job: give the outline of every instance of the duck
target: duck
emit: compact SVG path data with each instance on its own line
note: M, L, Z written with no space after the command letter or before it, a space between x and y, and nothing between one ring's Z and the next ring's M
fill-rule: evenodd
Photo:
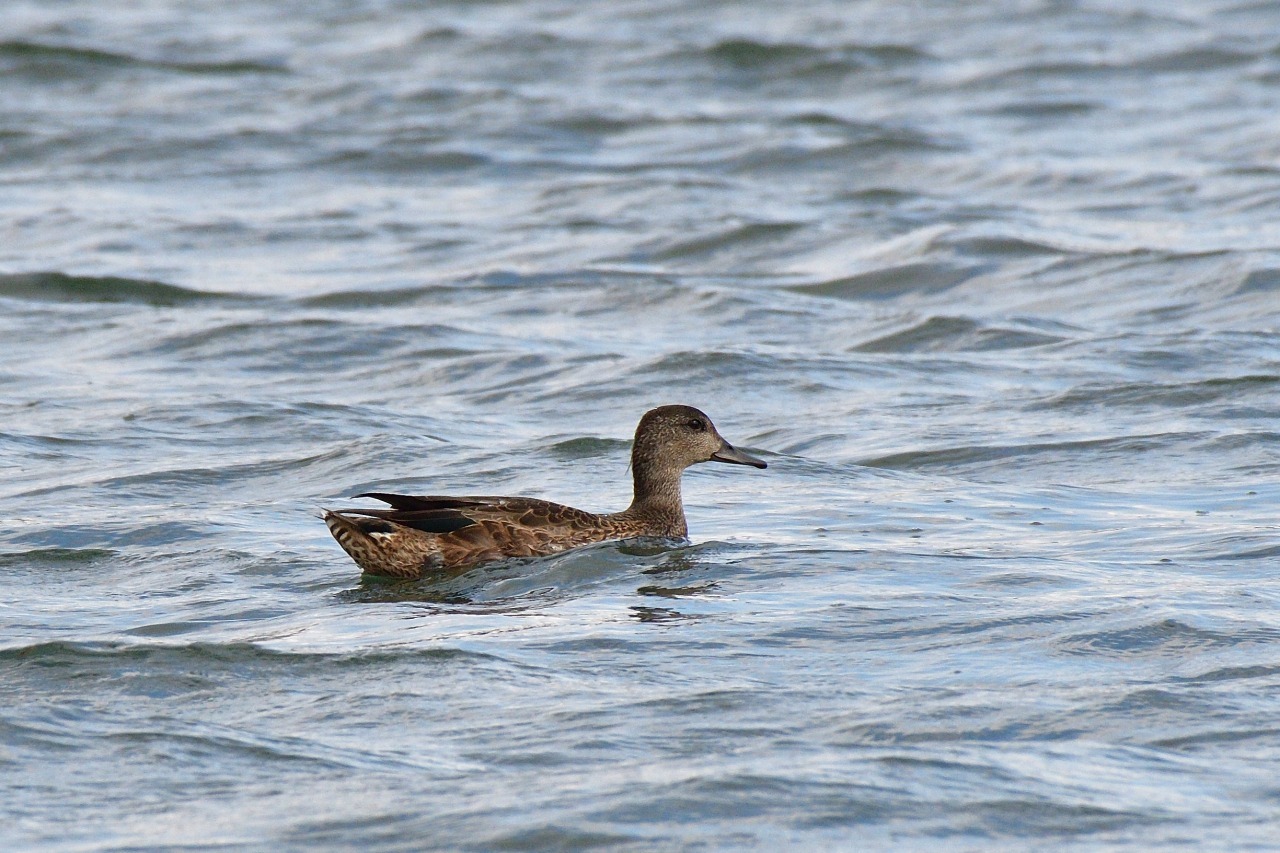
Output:
M711 461L767 469L767 463L734 447L721 436L709 417L699 409L684 405L664 405L644 413L636 429L630 457L634 491L631 504L620 512L599 514L535 498L488 496L425 496L372 492L355 495L379 500L391 508L322 510L322 517L333 537L365 574L413 581L432 574L461 573L483 564L514 558L540 557L600 542L647 537L676 540L687 540L688 530L681 497L681 478L686 467Z

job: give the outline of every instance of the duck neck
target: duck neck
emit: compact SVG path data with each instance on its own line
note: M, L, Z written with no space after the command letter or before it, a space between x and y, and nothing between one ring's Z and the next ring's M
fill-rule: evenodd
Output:
M634 496L630 507L625 511L626 515L644 522L651 531L650 535L675 538L687 537L687 526L683 510L681 490L681 470L667 466L656 466L644 456L633 452L632 461Z

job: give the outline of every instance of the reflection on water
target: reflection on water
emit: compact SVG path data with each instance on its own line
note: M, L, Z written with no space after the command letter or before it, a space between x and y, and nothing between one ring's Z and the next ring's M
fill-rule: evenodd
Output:
M632 616L640 622L659 623L695 619L700 617L683 614L675 609L663 607L649 607L632 605L629 609Z

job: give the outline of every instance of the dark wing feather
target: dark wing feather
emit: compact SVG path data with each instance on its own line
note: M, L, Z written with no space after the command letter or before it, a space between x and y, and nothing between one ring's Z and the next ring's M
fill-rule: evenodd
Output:
M451 509L455 510L476 505L486 499L448 497L444 496L418 496L375 492L371 493L362 493L355 496L374 498L390 505L396 510L436 510Z
M421 496L374 492L356 496L378 499L392 506L393 510L359 510L355 512L404 524L428 532L446 533L467 527L471 524L495 523L525 527L544 532L597 529L602 518L595 514L560 504L532 498L491 496Z
M350 508L339 511L348 516L355 515L391 522L432 534L446 534L472 525L475 521L453 510L415 510Z

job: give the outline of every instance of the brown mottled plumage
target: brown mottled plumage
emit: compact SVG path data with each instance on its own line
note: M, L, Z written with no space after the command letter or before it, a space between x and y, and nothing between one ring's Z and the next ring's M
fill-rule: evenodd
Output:
M335 539L364 571L371 574L413 579L434 571L461 571L482 563L506 558L541 556L592 543L638 537L684 538L687 534L680 489L681 473L691 465L712 460L765 468L767 463L735 449L723 439L706 415L693 407L675 405L656 408L644 414L637 428L631 456L635 498L626 510L611 514L598 514L531 498L478 496L456 497L367 493L357 497L372 497L391 505L391 509L326 510L323 517Z

